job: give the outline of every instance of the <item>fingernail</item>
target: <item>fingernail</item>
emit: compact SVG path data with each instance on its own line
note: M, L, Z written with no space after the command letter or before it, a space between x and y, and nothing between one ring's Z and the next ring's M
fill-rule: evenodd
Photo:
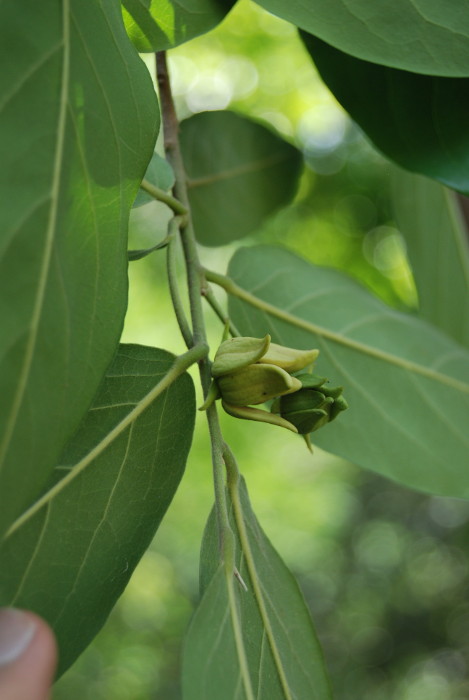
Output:
M0 610L0 666L4 666L13 662L20 657L29 645L36 629L36 625L29 615L20 610L12 608L5 608Z

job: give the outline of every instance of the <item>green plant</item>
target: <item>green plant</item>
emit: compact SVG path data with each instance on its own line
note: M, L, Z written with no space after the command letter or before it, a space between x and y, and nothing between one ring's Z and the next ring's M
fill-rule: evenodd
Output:
M265 126L228 111L198 113L179 124L174 109L164 51L210 29L221 20L233 3L197 1L191 10L158 0L147 7L132 0L123 1L126 35L119 2L91 3L70 2L26 3L19 12L10 1L2 6L1 150L4 176L2 214L0 400L3 432L0 445L1 602L31 608L50 621L59 639L63 673L100 629L155 532L179 484L191 442L196 406L188 368L198 363L205 397L211 384L210 361L218 348L208 348L202 304L204 297L234 337L271 338L282 346L320 351L314 371L342 386L351 409L313 434L313 443L400 483L428 493L467 498L468 316L467 238L456 195L431 181L400 173L395 189L396 216L406 237L419 297L417 313L397 312L339 272L315 266L287 250L266 245L240 248L233 256L226 276L201 266L196 242L217 246L253 234L270 214L292 202L303 162L301 151ZM343 4L270 0L259 4L301 28L304 44L333 93L387 156L409 169L431 177L463 194L468 192L465 112L469 45L469 15L451 4L427 3L425 19L410 3L384 4L372 15L370 2L345 10ZM207 524L201 550L201 601L186 638L183 668L184 698L328 698L331 694L321 651L297 585L262 531L253 512L234 455L222 437L215 403L205 407L211 439L215 506ZM126 308L127 263L160 249L167 258L168 285L187 352L175 358L162 349L118 344ZM128 212L151 197L166 204L171 214L165 239L144 250L127 251ZM128 38L142 51L158 51L158 82L166 158L153 152L159 127L157 101L151 80ZM181 256L185 264L190 315L176 270ZM213 294L213 284L225 290L230 300L226 311ZM295 378L279 393L294 397Z

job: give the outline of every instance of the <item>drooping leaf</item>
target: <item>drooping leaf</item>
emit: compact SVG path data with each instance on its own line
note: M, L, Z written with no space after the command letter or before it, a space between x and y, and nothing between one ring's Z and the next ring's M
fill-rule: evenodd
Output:
M0 604L20 606L35 611L51 624L58 639L60 651L60 673L64 671L86 647L102 626L151 540L173 497L182 476L193 432L195 409L193 385L187 373L180 377L165 391L152 400L154 389L171 367L173 358L165 351L134 345L122 345L106 376L99 392L78 431L68 445L48 487L55 485L57 490L37 512L24 515L23 520L0 546ZM126 427L120 423L127 419Z
M154 146L158 124L157 104L149 75L126 36L117 0L105 4L67 0L62 3L43 3L27 0L19 6L11 2L0 4L0 52L2 67L0 78L0 151L1 170L0 243L0 533L43 486L64 445L85 412L114 353L121 332L126 305L126 236L129 211Z
M409 256L418 290L420 315L447 333L463 345L469 346L469 254L467 233L455 195L450 191L425 178L406 173L398 169L393 179L393 207L398 226L405 237Z
M325 449L413 488L440 495L469 498L468 446L467 417L469 409L469 353L446 335L419 318L392 310L341 273L313 265L284 250L264 246L237 251L230 264L229 275L239 286L280 310L280 316L275 315L275 309L261 310L236 298L230 299L230 314L242 334L259 336L269 332L275 342L302 349L317 347L321 352L315 364L315 372L330 379L333 385L342 385L350 408L334 421L313 434L314 442Z
M196 114L181 123L180 140L188 182L190 204L197 237L201 243L211 246L222 245L245 236L254 231L266 217L289 202L295 193L302 163L302 157L299 151L269 129L247 118L228 111L215 111Z
M173 187L175 179L173 170L168 162L157 153L154 152L143 178L153 185L165 191L169 191ZM143 190L139 189L133 205L134 208L148 203L154 201L153 197Z
M326 2L319 0L254 0L262 7L351 55L371 62L424 74L465 77L469 76L467 57L469 50L469 14L466 7L458 0L382 0L378 3L374 0L330 0Z
M323 79L338 100L383 153L405 168L429 176L461 192L469 193L469 140L467 126L467 115L469 111L469 79L441 77L422 75L386 67L360 60L340 51L310 35L302 33L302 37Z
M149 52L165 50L176 46L209 31L221 21L234 4L236 0L192 0L188 1L174 0L122 0L124 21L129 36L139 52Z
M309 614L296 582L262 530L252 510L243 481L237 503L231 510L231 525L235 534L237 551L236 566L248 590L243 589L231 572L226 573L223 565L218 565L219 558L214 512L208 521L201 552L202 599L192 621L186 640L183 664L183 700L219 700L223 698L242 700L283 700L287 699L330 700L332 696L322 655ZM233 624L238 626L239 634L235 634Z

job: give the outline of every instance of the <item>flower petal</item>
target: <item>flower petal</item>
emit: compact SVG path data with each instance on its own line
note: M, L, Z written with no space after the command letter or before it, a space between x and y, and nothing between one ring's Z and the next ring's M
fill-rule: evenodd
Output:
M258 361L262 363L274 365L282 368L291 373L296 372L303 369L315 361L319 354L319 350L315 349L309 350L298 350L279 345L271 342L268 349Z
M286 428L294 433L298 433L297 429L293 424L279 416L260 409L247 406L233 406L222 400L222 405L225 411L230 415L234 417L249 420L264 422Z
M265 337L260 339L251 337L235 337L221 343L216 353L212 367L212 377L219 377L234 372L257 362L265 354L269 347L270 343L270 335L266 335Z
M259 364L254 364L230 374L225 374L217 378L217 383L223 400L232 405L241 406L252 404L259 404L281 395L289 394L302 388L301 382L281 368L275 366Z

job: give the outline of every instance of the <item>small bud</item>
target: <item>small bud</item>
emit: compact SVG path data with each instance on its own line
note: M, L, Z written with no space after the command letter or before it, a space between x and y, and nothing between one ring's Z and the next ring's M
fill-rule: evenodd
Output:
M325 386L327 379L307 374L297 376L303 387L293 394L281 396L273 403L271 410L296 426L300 434L305 435L317 430L335 418L339 413L347 408L348 404L342 396L342 387L329 387Z
M329 421L331 421L335 419L339 413L347 409L349 405L343 396L338 396L334 401L331 407Z

